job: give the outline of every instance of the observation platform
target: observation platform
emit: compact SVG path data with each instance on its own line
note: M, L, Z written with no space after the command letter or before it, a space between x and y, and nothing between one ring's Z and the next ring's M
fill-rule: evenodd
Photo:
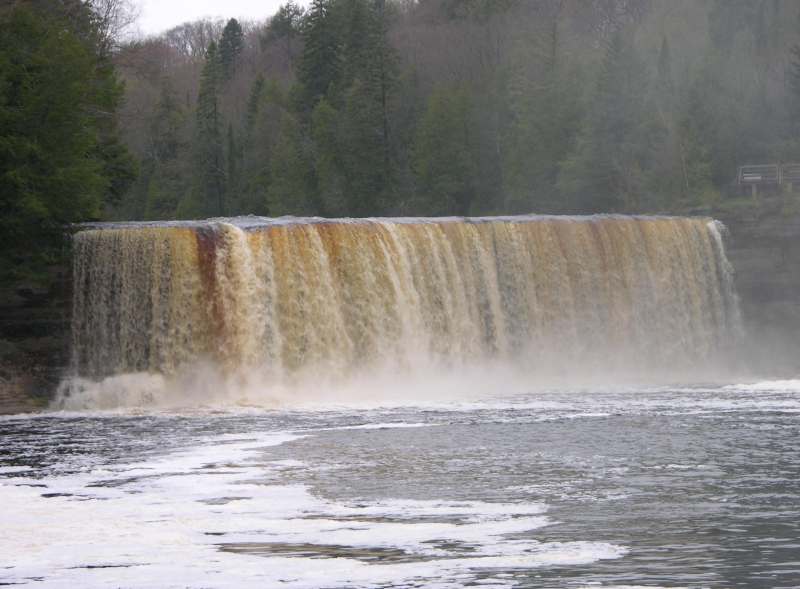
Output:
M775 192L785 191L793 192L794 186L800 184L800 163L787 163L783 164L770 164L748 165L739 167L737 177L737 184L742 187L750 187L751 194L754 198L758 197L760 189Z

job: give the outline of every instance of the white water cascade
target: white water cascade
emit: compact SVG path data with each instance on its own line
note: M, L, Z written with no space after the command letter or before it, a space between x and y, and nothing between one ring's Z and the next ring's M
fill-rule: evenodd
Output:
M133 373L149 373L168 377L202 361L224 374L258 373L264 387L305 378L337 381L375 372L397 376L467 370L479 365L504 364L535 379L564 375L661 376L707 370L720 361L740 331L738 307L718 223L705 218L601 216L585 217L528 217L352 220L238 218L200 222L105 224L83 228L74 235L73 377L99 379Z

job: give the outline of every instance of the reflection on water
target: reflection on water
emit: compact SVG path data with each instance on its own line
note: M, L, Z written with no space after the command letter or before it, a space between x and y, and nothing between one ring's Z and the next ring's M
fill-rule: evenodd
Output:
M0 536L0 582L45 587L277 587L600 587L800 587L800 382L775 385L614 393L549 393L503 400L367 410L208 412L189 414L61 414L0 420L0 500L3 532Z

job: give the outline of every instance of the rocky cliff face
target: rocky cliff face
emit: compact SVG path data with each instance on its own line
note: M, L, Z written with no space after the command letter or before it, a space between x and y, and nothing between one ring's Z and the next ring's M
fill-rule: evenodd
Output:
M756 205L713 213L729 228L728 256L736 272L736 282L746 329L745 358L757 375L790 377L800 375L800 196L775 197L763 200Z

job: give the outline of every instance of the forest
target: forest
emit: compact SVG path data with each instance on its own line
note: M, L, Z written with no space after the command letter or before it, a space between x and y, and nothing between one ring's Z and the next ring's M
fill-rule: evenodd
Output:
M800 4L793 0L312 0L306 6L290 1L264 22L209 20L186 23L156 36L142 38L126 33L131 5L121 0L6 0L0 8L0 275L19 275L57 257L61 234L69 224L89 220L157 220L239 215L401 216L482 215L530 213L680 213L709 210L741 197L735 174L741 164L800 162Z

